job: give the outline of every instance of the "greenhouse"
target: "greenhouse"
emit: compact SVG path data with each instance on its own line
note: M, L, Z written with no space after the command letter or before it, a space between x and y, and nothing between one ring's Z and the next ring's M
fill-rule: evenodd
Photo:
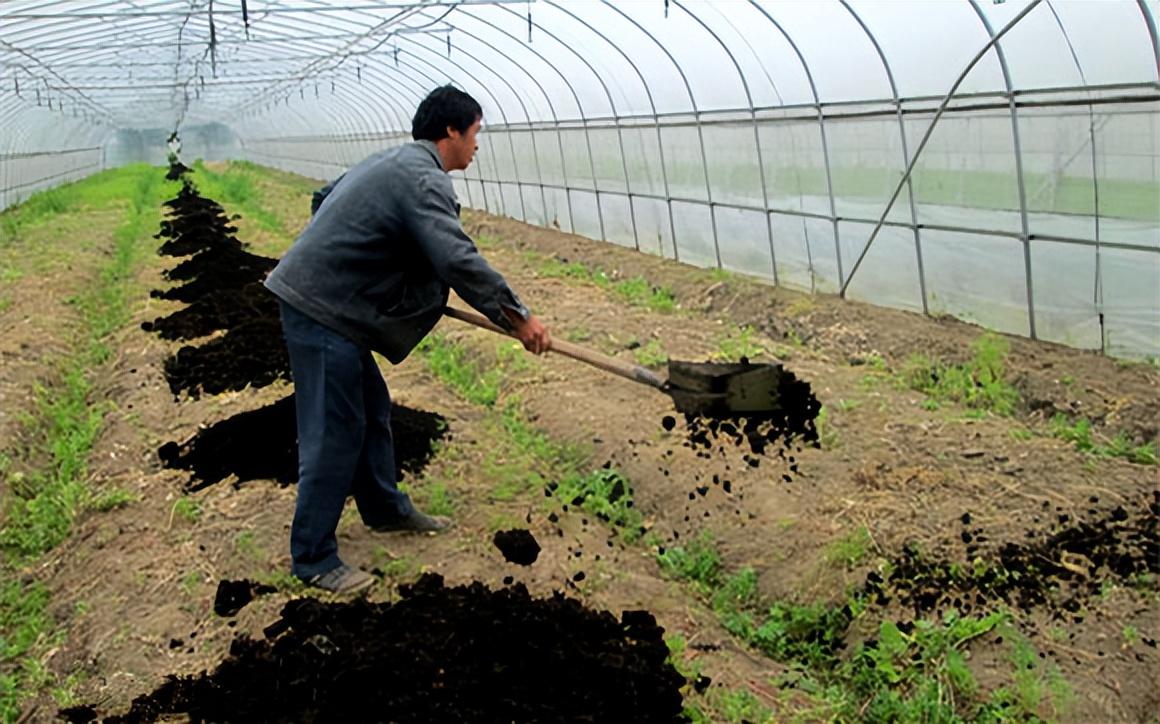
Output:
M1160 50L1156 0L180 0L5 0L0 13L0 721L995 721L1149 721L1157 704L1160 550L1156 449L1160 427ZM318 489L338 490L325 556L306 567L305 521ZM415 524L383 523L366 481L414 503ZM361 397L325 397L346 363L361 369ZM463 107L466 120L423 126L425 114ZM306 288L341 299L333 316ZM334 429L349 429L352 449L332 446ZM329 334L324 363L305 360Z

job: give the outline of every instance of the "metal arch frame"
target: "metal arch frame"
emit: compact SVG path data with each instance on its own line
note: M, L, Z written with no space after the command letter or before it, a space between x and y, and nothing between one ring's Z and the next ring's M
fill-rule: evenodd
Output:
M559 119L550 95L537 78L513 58L495 46L490 47L527 76L543 96L556 129L556 135L560 154L561 172L567 187L567 179L561 139L559 131ZM536 142L534 124L529 116L528 121L528 131L532 141L538 185L540 190L544 224L548 223L547 215L548 208L538 146ZM580 108L579 98L564 74L538 52L529 46L525 47L557 74L572 94ZM517 40L511 33L486 19L475 15L464 15L464 17L484 24L506 37ZM474 37L478 37L461 27L457 27L458 31ZM571 221L571 198L565 194L569 209L569 218Z
M773 282L774 286L780 286L780 283L772 224L773 216L769 196L765 167L760 138L757 110L750 97L751 117L753 121L755 146L758 154L758 164L762 189L762 198L765 209L765 216ZM753 46L745 36L725 14L720 12L719 8L715 8L723 21L736 33L738 38L749 50L758 66L764 75L776 97L780 99L781 94L768 70ZM791 134L791 147L793 147Z
M1106 335L1104 323L1100 235L1100 202L1094 106L1089 102L1087 106L1089 138L1091 149L1093 204L1093 216L1095 236L1095 248L1094 252L1095 262L1093 292L1093 305L1096 309L1100 327L1100 352L1106 354ZM1051 0L1045 1L1068 48L1074 62L1082 84L1086 87L1088 83L1081 63L1069 36ZM1087 95L1090 101L1091 95L1089 91Z
M701 112L697 104L696 99L684 70L665 45L636 20L608 0L603 0L607 5L623 17L653 42L668 59L676 70L688 95L694 121L701 139L701 154L703 165L705 160L703 141L700 131L701 117ZM667 201L672 237L674 260L680 262L679 244L676 233L674 213L672 203L674 199L668 184L666 171L665 182L665 196ZM662 169L666 167L660 132L659 115L653 113L657 128L658 144ZM707 179L707 170L703 171Z
M590 171L592 176L592 192L594 197L601 240L608 241L603 210L600 200L601 191L596 174L588 117L583 117L583 130ZM558 43L562 48L571 53L589 70L600 85L606 96L614 118L618 116L615 102L602 76L586 59L569 44L564 42L555 33L538 22L534 21L530 24ZM630 186L626 162L623 152L623 139L619 122L616 123L625 178L625 191L629 192ZM579 21L611 45L613 45L608 39L590 26ZM635 216L630 202L630 212L633 216L634 240L636 237ZM500 10L519 16L514 11L507 7L500 5ZM570 226L575 230L575 221L570 211ZM639 250L639 240L636 240L636 245ZM582 106L579 106L582 116L583 114ZM587 191L578 187L577 191Z
M672 0L675 6L689 14L692 19L719 44L737 73L746 97L747 103L750 108L762 187L764 205L768 207L768 195L765 185L764 165L762 159L760 139L758 133L756 111L752 110L754 103L745 75L732 52L716 33L698 16L690 11L678 0ZM712 196L709 180L708 164L702 135L701 143L707 192L710 208L717 268L723 269L715 207ZM770 232L770 245L772 258L772 234L771 225L767 212L766 217ZM703 127L698 125L698 134L703 134Z
M877 39L862 19L849 4L848 0L839 0L840 4L845 8L865 33L879 57L888 80L896 109L903 157L903 168L907 164L910 158L901 101L892 69ZM917 211L911 177L907 175L905 181L908 194L910 215L913 226L912 230L914 239L923 313L929 315L928 298Z
M1030 232L1027 205L1026 187L1017 109L1009 66L1001 46L989 21L979 7L976 0L967 0L993 41L993 46L1000 64L1009 100L1011 119L1017 185L1019 198L1024 258L1026 291L1030 337L1038 340L1036 329L1030 243Z
M525 118L530 123L531 118L526 105L520 95L507 79L500 73L481 60L469 51L459 46L458 51L465 56L470 58L486 70L491 72L511 93L521 108ZM511 132L506 132L509 150L517 179L522 176L515 150ZM523 184L516 183L516 189L520 204L521 220L527 220L526 203L523 194ZM491 94L499 109L505 125L511 125L507 118L507 114L495 95ZM420 42L407 35L405 39L417 44ZM503 185L499 184L499 193L502 201ZM483 45L494 51L494 47L484 42ZM498 158L493 158L493 164L498 164ZM457 62L456 67L463 68ZM494 150L494 144L488 143ZM430 49L423 46L426 50Z
M978 62L998 41L1043 0L1030 0L1029 4L999 32L993 36L977 53L961 72L942 100L924 135L909 162L906 170L884 208L880 217L840 291L840 296L845 297L846 290L853 279L855 274L868 253L881 227L886 224L885 220L905 183L912 173L922 152L959 86ZM936 229L941 227L927 224L925 228ZM1011 234L990 232L994 235L1011 236Z
M372 47L355 52L352 48L365 40L371 39L376 31L391 24L400 23L411 15L420 14L418 8L409 13L399 12L389 18L382 18L365 13L358 14L373 17L376 22L371 26L350 30L344 27L330 25L328 26L343 31L342 37L352 37L346 43L345 49L341 50L326 46L322 50L324 54L312 56L304 67L297 70L293 76L289 76L281 83L272 85L263 96L256 97L252 102L243 104L238 108L243 111L247 108L260 103L267 97L280 97L283 88L299 85L309 77L316 77L339 68L354 55L374 57L373 52L389 39L395 35L395 31L391 31ZM319 68L330 55L340 53L338 60L330 68ZM279 21L267 21L281 27L288 25ZM302 26L288 26L298 28Z
M239 107L238 114L243 114L250 108L268 98L272 97L275 103L279 97L286 98L292 95L295 84L302 93L304 83L313 77L313 82L317 83L319 73L312 74L309 62L306 68L297 70L293 76L285 78L282 82L270 87L265 97L257 97L250 103L244 103ZM333 52L333 48L325 44L308 40L301 43L303 47L318 46L311 49L318 51L313 62L317 62L327 57L327 53ZM358 36L356 43L369 36L374 29L385 23L397 20L404 13L398 13L388 19L383 20L361 34L353 33ZM388 102L388 109L397 116L400 127L404 125L402 119L406 116ZM269 20L270 23L280 28L298 27L276 20ZM341 26L337 26L332 23L321 22L322 25L338 30L346 30ZM374 122L369 122L365 125L368 131L374 128ZM351 107L357 107L356 103Z
M552 0L543 0L546 4L550 5L581 23L597 34L619 53L640 81L652 113L660 161L662 180L665 196L669 195L667 172L664 162L664 154L660 133L659 118L653 96L646 80L636 64L620 46L612 41L585 21ZM626 188L636 249L641 250L633 200L635 196L632 187L631 178L627 171L627 156L623 151L623 139L621 138L622 157L625 163ZM675 241L675 232L670 202L668 212L671 238ZM663 256L663 249L658 248L659 253ZM618 130L622 125L617 121ZM610 0L602 0L607 5Z
M347 143L347 139L356 143L363 143L374 138L373 130L377 128L383 117L383 112L391 113L397 110L398 95L397 84L404 84L408 81L402 80L389 84L380 77L384 76L394 79L386 70L378 68L380 61L385 65L389 60L384 61L377 58L368 59L366 70L373 81L363 88L344 83L343 88L334 93L333 109L328 111L323 105L300 104L284 95L276 97L274 101L281 100L288 106L284 109L276 108L256 117L244 113L242 124L247 132L259 128L269 131L271 135L278 135L278 120L284 119L293 121L303 134L310 134L323 122L334 130L332 134L329 130L325 136L315 136L326 142L331 143L336 139L342 139L344 154L356 148ZM991 230L978 229L964 230L968 233L977 233L1017 239L1024 245L1025 261L1025 273L1027 274L1028 310L1029 323L1032 328L1031 335L1035 336L1036 317L1032 284L1033 279L1029 256L1030 252L1030 242L1039 239L1048 239L1068 243L1091 245L1088 239L1071 239L1031 233L1034 221L1032 210L1035 200L1034 175L1028 175L1027 170L1033 167L1033 151L1028 147L1026 158L1018 136L1020 132L1018 120L1019 106L1023 106L1024 119L1028 118L1027 107L1046 106L1086 105L1089 121L1089 133L1092 137L1093 189L1096 210L1094 219L1096 224L1095 241L1097 260L1095 301L1098 305L1101 283L1099 256L1101 247L1114 248L1134 249L1152 252L1152 248L1131 244L1119 245L1112 243L1104 245L1102 237L1106 232L1106 228L1101 230L1100 207L1100 186L1098 170L1098 149L1094 135L1096 130L1091 122L1094 115L1094 106L1105 103L1119 102L1108 93L1100 91L1112 87L1112 83L1093 87L1087 85L1086 78L1083 78L1083 88L1059 89L1076 91L1087 94L1086 102L1082 95L1078 98L1066 98L1057 100L1045 99L1039 103L1025 103L1029 91L1014 89L1010 70L1007 66L1005 57L1001 57L1000 65L1003 69L1006 92L1001 94L1007 113L1011 119L1013 136L1018 147L1016 151L1016 160L1020 186L1020 205L1019 210L1023 224L1022 234L1014 234ZM51 122L58 117L62 123L76 126L79 134L83 134L89 137L102 137L107 139L113 131L107 129L102 136L102 129L108 128L89 116L90 113L96 115L109 110L121 117L127 115L118 109L116 101L109 105L107 98L99 94L90 94L90 98L80 95L87 90L83 72L79 78L70 75L63 85L55 84L50 76L48 81L52 86L55 99L63 98L68 106L77 110L82 115L81 119L72 119L60 113L56 116L47 116ZM834 118L857 117L859 108L851 108L850 113L844 114L840 108L836 109L842 103L820 103L815 90L815 103L804 107L812 108L823 133L823 151L827 154L826 162L827 177L830 187L831 215L827 217L823 214L798 214L804 218L829 218L835 226L836 261L839 265L839 279L842 283L842 294L844 295L857 269L857 263L844 280L842 251L837 234L839 221L855 221L855 219L838 219L835 207L834 182L839 179L834 178L828 152L828 141L825 137L824 125L826 121L834 122ZM10 97L5 98L4 94L0 91L0 117L4 118L7 127L18 129L9 142L14 147L30 147L49 143L49 139L36 131L34 123L46 116L38 110L24 114L28 98L27 94L23 94L25 105L22 109L20 100ZM925 274L922 268L921 255L921 235L923 226L933 229L941 228L936 226L918 224L911 175L913 169L911 166L903 177L903 184L911 190L909 196L912 209L910 225L885 222L885 218L879 219L874 233L876 234L881 226L896 226L903 228L909 226L916 237L916 257L920 258L920 285L923 289L924 311L926 307ZM907 134L903 120L905 113L920 111L917 107L904 108L904 101L899 95L897 86L894 82L893 73L883 50L869 30L859 19L859 23L870 38L891 81L891 92L894 97L892 113L898 119L904 145L903 154L908 155L905 147L908 143ZM661 142L662 124L661 119L663 114L658 114L650 94L650 105L653 111L652 120L658 141L658 148L662 156L662 174L665 179L666 187L663 198L668 204L670 212L670 229L673 233L674 247L674 255L677 255L675 223L672 214L672 205L674 200L698 204L707 203L696 199L674 199L668 186L667 170L663 161L664 148ZM1157 42L1155 27L1154 14L1144 0L1135 0L1143 19L1148 28L1153 53L1156 63L1156 77L1160 80L1160 46ZM221 101L215 104L210 102L218 100L218 96L207 96L198 106L195 118L208 118L214 115L217 110L233 102L234 98L227 88ZM284 42L289 44L286 50L300 50L304 48L326 48L323 53L333 52L335 45L331 42L324 40L325 34L314 43L307 39L282 38L277 40L278 44ZM357 47L355 52L350 54L351 58L367 53L357 49L358 44L374 42L375 38L369 37L364 33L360 34L360 30L366 28L352 16L335 21L348 24L354 28L340 37L362 38L350 47ZM118 27L123 31L122 37L147 38L152 34L165 33L164 26L156 24L143 24L137 27L126 28L124 23L118 23ZM624 137L624 129L635 127L633 122L641 119L630 114L623 116L614 108L611 120L615 121L618 137L621 141L621 149L625 146ZM178 64L176 75L181 76L186 73L193 73L192 77L185 80L183 84L191 89L196 77L197 61L188 61L183 58ZM715 121L709 113L701 111L694 106L692 125L696 126L699 134L703 134L703 129ZM519 163L516 159L512 142L512 129L523 130L523 127L515 123L509 123L509 148L512 148L513 164L517 166L515 183L520 186L521 202L524 201L522 184L526 183L520 177ZM238 55L236 62L252 63L255 68L276 70L276 64L269 62L263 62L253 58L245 59L246 52L236 53L232 48L226 55ZM488 43L481 38L472 35L481 43L484 49L476 51L472 61L483 63L478 59L486 57L488 53L498 53L508 58L506 54L501 53L498 45ZM722 37L731 40L729 33L724 31L723 26L716 24L715 16L711 18L703 14L699 17L691 10L702 11L696 8L682 7L707 30L702 19L714 21L713 27L723 30L720 37L716 38L719 44ZM985 105L960 102L972 93L954 97L955 102L949 110L985 110ZM769 208L771 201L768 197L769 192L767 188L763 193L764 210L767 215L767 231L771 237L771 259L775 253L772 244L771 212ZM300 35L306 26L302 24L295 24L292 20L288 23L285 17L279 27L287 31L287 35ZM289 88L292 95L293 85L306 86L306 92L309 92L310 79L287 77L282 87ZM478 14L464 12L456 16L455 30L463 33L462 23L458 22L459 18L469 16L473 20L485 21ZM30 59L29 75L34 78L43 78L42 66L35 66L36 59ZM626 181L630 203L630 212L634 211L631 199L636 196L648 197L647 195L634 193L631 187L631 178L626 171ZM604 77L605 68L598 72L592 69L602 84L606 77L610 85L619 77L613 73ZM540 178L541 194L543 199L545 188L542 172L539 168L540 157L538 149L533 149ZM485 89L492 88L499 90L482 70L472 77L475 82L480 82L478 78L488 78L488 84L482 84ZM969 0L975 13L987 27L987 19L981 11L977 0ZM747 87L747 97L749 97L749 108L738 110L750 113L756 124L757 109L753 105L751 96ZM562 124L558 117L553 117L552 122L559 142L561 130L569 126ZM713 217L715 247L720 261L721 251L718 239L717 219ZM987 30L995 41L996 55L1002 56L1003 46L998 42L998 37L988 26ZM463 67L457 65L455 69L440 69L441 73L446 73L453 78L458 76ZM1071 117L1077 121L1079 114L1069 109L1061 109L1060 118ZM483 179L485 168L482 164L476 167L480 172L480 182L484 189L491 182ZM108 53L117 51L105 48L85 57L105 57ZM708 183L707 158L702 141L702 166ZM534 144L537 126L529 117L527 127L532 133ZM580 120L587 134L589 126L595 119L584 117ZM677 47L677 56L681 58L681 62L673 61L679 72L682 70L680 62L688 63ZM511 75L512 83L506 84L510 90L513 82L516 86L522 85L517 79L522 81L523 77ZM731 206L708 199L711 214L715 214L713 210L715 206ZM844 0L838 1L857 19L851 4ZM505 182L498 169L494 169L496 181L502 187ZM1123 111L1126 115L1138 117L1138 108L1130 108ZM204 20L204 9L195 9L194 14L197 20ZM857 260L860 264L873 240L873 236L867 241L862 256ZM1083 74L1075 48L1071 48L1073 59L1080 68L1081 78ZM512 56L521 56L518 52L509 47L506 41L501 46L511 52ZM738 60L745 61L740 53L735 57L729 53L736 69ZM310 61L319 59L317 55L302 54L301 58ZM628 56L624 56L632 68L641 76L640 71ZM75 52L53 55L69 58L79 57ZM85 104L88 99L101 105L97 110ZM639 235L634 217L634 237L639 248ZM775 7L770 7L771 16L767 16L772 22L773 16L780 17ZM591 146L589 147L590 166L594 172L594 163ZM759 133L755 139L759 154L761 151L761 139ZM199 46L194 46L190 53L190 57L197 57ZM566 178L565 180L565 197L572 190ZM1061 25L1060 29L1071 47L1066 30ZM114 7L117 3L105 2L100 7ZM536 77L521 67L522 72L527 74L534 82ZM804 64L804 58L799 55L808 75L812 69ZM564 23L562 33L566 35L570 28ZM146 50L148 57L157 57L155 52ZM873 109L867 108L865 116L873 115ZM570 78L564 77L565 84L571 88ZM435 40L427 39L427 44L431 46L435 45ZM1124 84L1124 88L1130 85L1143 87L1145 84ZM6 179L0 182L0 189L10 180ZM1030 93L1043 92L1043 89L1031 89ZM14 168L8 170L8 177L13 177ZM527 117L527 106L521 101L520 105L524 107L525 115ZM868 99L857 102L866 104L874 102ZM726 117L720 116L716 122L724 122ZM554 22L547 22L550 27L557 28ZM1144 99L1141 95L1136 98L1129 98L1129 103L1131 100ZM502 113L508 109L497 104ZM624 51L618 46L612 45L624 55ZM787 40L794 46L794 40L787 36ZM239 134L239 139L253 137ZM1106 141L1099 141L1106 151ZM94 5L88 5L84 10L89 11ZM596 32L607 42L608 37ZM937 116L931 124L932 128L937 122ZM773 260L774 270L776 276L776 260ZM278 18L272 17L271 22L278 22ZM1145 69L1145 77L1152 74ZM539 112L542 117L542 108L535 108ZM22 32L35 28L25 27ZM158 63L157 67L162 67L166 63ZM1047 318L1041 314L1040 322ZM317 65L308 65L307 68L318 67ZM66 33L66 37L72 37L72 33ZM511 33L506 33L510 38L515 36ZM915 156L921 155L921 147ZM664 47L663 43L657 42L658 46ZM944 108L939 108L939 114L943 112ZM543 93L543 86L537 85ZM648 83L643 85L648 91ZM495 139L496 144L500 144L499 139ZM1053 9L1049 0L1048 7ZM54 103L54 112L58 106ZM597 185L594 178L594 190ZM48 2L41 4L48 7ZM752 90L756 93L757 85ZM1153 102L1150 95L1148 102ZM359 129L366 128L366 133ZM1044 294L1041 288L1040 297ZM183 13L175 13L176 17ZM5 66L13 64L5 62ZM553 68L559 74L559 69ZM761 166L764 173L764 163ZM163 101L157 100L158 105ZM924 114L929 111L921 110ZM1042 285L1043 279L1038 280ZM547 0L554 7L554 3ZM604 92L608 92L607 85ZM517 100L521 97L517 93ZM1039 274L1042 278L1042 269ZM581 74L571 73L576 76ZM598 198L600 193L597 188ZM543 31L543 25L539 26ZM1157 87L1154 83L1151 87ZM176 90L180 94L180 88ZM811 86L813 80L811 75ZM526 217L526 206L524 212ZM1057 15L1057 25L1059 20ZM233 28L237 28L236 23ZM743 74L743 84L745 79ZM901 190L896 190L896 194ZM600 205L598 200L598 210ZM606 235L602 232L602 237Z
M1148 30L1153 49L1157 73L1157 82L1160 83L1160 38L1158 38L1157 26L1153 17L1144 0L1137 0L1138 7L1140 8L1144 21Z
M631 179L628 169L623 136L623 127L619 120L619 116L613 96L603 78L582 56L569 46L563 44L574 54L593 72L605 93L614 116L617 120L615 124L624 180L625 195L628 199L629 214L635 249L640 252L640 241L631 194ZM570 12L564 10L562 6L548 2L552 7L564 13L593 33L615 50L620 50L606 35L585 20ZM600 185L595 170L594 161L589 161L593 174L593 188L601 224L602 236L607 240L603 222L603 212L600 203ZM625 58L639 78L639 72L629 59ZM585 122L587 139L587 120ZM615 192L605 191L606 194Z
M448 63L461 71L474 82L490 97L492 102L499 111L504 122L507 123L507 117L503 106L487 84L470 72L457 62L451 59L438 56L440 60L444 60ZM455 77L430 61L410 52L411 56L445 76L449 82L454 82ZM503 198L502 183L499 179L498 167L496 167L496 182L499 192L497 198L497 206L502 214L506 215L506 205ZM490 206L487 201L486 182L482 175L482 162L478 168L480 175L479 181L486 208L490 212ZM492 157L493 165L496 161L494 141L491 134L484 133L484 138L488 144ZM410 41L429 52L435 54L434 50L415 41ZM427 77L434 82L434 78Z
M789 33L762 7L753 0L750 0L751 4L775 26L789 44L801 63L809 84L814 100L821 139L834 237L835 251L839 285L843 298L845 286L840 241L839 219L837 214L833 188L832 174L824 114L812 73L801 51Z

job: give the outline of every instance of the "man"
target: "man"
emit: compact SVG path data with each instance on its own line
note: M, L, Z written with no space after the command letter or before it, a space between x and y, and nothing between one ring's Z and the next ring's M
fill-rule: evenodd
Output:
M312 220L264 283L281 301L282 323L294 377L299 448L299 484L291 537L292 574L312 585L333 592L354 592L372 584L371 576L340 561L335 531L347 497L352 493L363 522L375 531L439 532L450 524L446 519L422 514L397 487L388 390L370 351L377 351L394 364L400 363L440 319L451 288L471 306L517 336L529 351L543 354L551 344L548 330L531 314L500 275L487 264L463 230L449 172L466 169L474 155L483 112L479 104L467 94L448 85L432 91L419 106L413 120L412 143L373 154L314 195Z

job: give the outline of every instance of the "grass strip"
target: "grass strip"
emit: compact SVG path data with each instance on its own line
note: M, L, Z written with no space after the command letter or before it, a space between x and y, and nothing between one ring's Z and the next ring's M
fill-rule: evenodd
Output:
M127 201L124 221L114 230L112 255L94 281L69 301L78 309L83 331L70 354L59 361L59 379L35 387L35 409L25 420L38 443L31 455L45 458L45 466L27 475L9 475L0 545L7 557L0 586L0 721L13 722L21 715L21 703L54 680L42 663L42 653L59 643L64 633L48 613L49 595L43 583L18 579L17 570L65 540L77 516L87 508L108 509L113 498L95 495L87 485L88 459L105 418L112 408L108 401L93 399L93 372L112 357L109 336L129 323L133 274L145 240L159 221L163 174L157 169L139 164L106 172L72 185L56 188L4 213L3 229L13 233L14 241L36 224L51 223L54 215Z

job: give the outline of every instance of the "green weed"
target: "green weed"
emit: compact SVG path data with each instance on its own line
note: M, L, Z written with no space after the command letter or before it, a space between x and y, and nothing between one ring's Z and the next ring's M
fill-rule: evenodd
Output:
M141 495L136 493L120 489L113 489L101 493L90 499L87 507L92 510L103 512L126 506L141 500Z
M463 347L450 342L440 335L430 334L416 347L417 351L432 374L462 397L469 402L489 407L494 406L499 397L500 385L503 373L497 366L482 372L478 366L470 361L468 354Z
M642 516L634 506L631 487L628 481L620 472L613 469L600 469L584 475L570 473L561 479L555 494L561 500L585 510L604 522L623 530L621 537L627 543L635 542L641 535Z
M752 692L744 689L735 689L720 693L716 698L715 705L728 723L733 724L739 724L751 722L755 722L763 724L772 720L772 712L760 702Z
M817 441L819 446L823 449L831 450L840 446L840 438L830 419L829 408L824 405L819 408L818 413L814 420L814 428L817 435Z
M677 300L671 289L652 285L648 280L641 276L615 281L602 271L591 268L580 262L566 262L554 257L547 257L531 252L527 256L530 263L537 266L539 275L544 277L570 279L592 284L607 290L632 306L642 307L655 312L668 313L675 311Z
M676 309L676 299L674 293L666 287L658 287L651 285L642 275L633 278L615 282L612 287L614 294L632 305L642 307L655 312L670 313Z
M204 577L201 571L197 570L191 570L182 577L178 584L179 589L187 596L192 596L195 588L203 583Z
M1050 421L1051 434L1057 438L1073 444L1076 450L1099 457L1120 457L1140 465L1157 465L1156 443L1136 444L1123 431L1110 439L1094 433L1091 420L1080 417L1071 423L1063 413L1055 415Z
M237 210L243 217L254 220L260 228L284 238L288 233L279 217L264 207L262 196L257 187L256 182L261 172L256 166L242 162L231 162L224 171L220 173L211 170L199 159L194 164L193 184L202 195L212 199L231 211Z
M735 362L743 358L753 359L767 353L766 349L756 338L756 332L750 325L743 325L736 330L720 337L717 342L717 349L710 354L713 359L724 361Z
M953 401L969 407L1007 417L1013 414L1020 400L1019 392L1005 380L1005 359L1008 349L1006 339L989 332L979 337L972 345L973 357L963 365L949 365L920 354L913 355L907 361L901 374L901 382L910 388L923 392L936 401Z
M125 193L130 205L124 220L115 230L112 260L98 273L98 280L75 296L87 333L61 365L60 383L51 390L41 385L35 389L37 408L33 425L38 430L39 446L51 459L47 469L32 473L27 486L14 486L7 501L5 527L0 530L0 546L17 557L30 558L47 551L65 538L77 513L90 501L86 483L89 453L110 406L106 401L91 401L90 370L106 361L110 354L107 337L129 321L128 282L143 239L160 214L160 175L156 169L140 166L107 175L108 186ZM35 203L20 214L56 213L103 197L91 181L52 194L58 199Z
M1133 625L1125 625L1122 629L1121 633L1123 642L1126 647L1130 647L1139 643L1140 639L1138 630Z
M703 594L707 594L717 587L720 582L723 569L722 561L709 532L703 532L699 537L686 546L672 546L657 555L658 562L664 571L679 580L690 582Z
M425 488L423 496L423 509L427 514L440 516L449 516L454 513L455 507L446 485L442 483L433 483Z
M265 553L256 540L255 534L251 531L243 531L236 536L235 541L235 549L238 554L244 558L258 561L266 559Z
M1001 633L1012 641L1012 650L1009 658L1013 671L1013 685L1003 687L993 692L989 702L980 710L981 718L1003 721L1007 720L1022 721L1058 720L1068 710L1074 699L1072 691L1054 664L1045 665L1041 663L1033 647L1010 626L1003 626Z
M191 497L181 497L176 500L171 511L171 518L177 517L189 523L196 523L200 518L202 514L202 505L199 499Z
M593 333L585 325L579 325L567 331L565 338L567 341L576 342L585 342L592 339Z
M824 557L827 562L833 565L840 565L848 568L852 568L864 560L870 552L873 542L866 527L861 525L855 530L829 545L824 552Z
M658 368L666 364L668 360L668 355L659 340L653 339L646 344L633 350L634 358L637 364L645 367Z

